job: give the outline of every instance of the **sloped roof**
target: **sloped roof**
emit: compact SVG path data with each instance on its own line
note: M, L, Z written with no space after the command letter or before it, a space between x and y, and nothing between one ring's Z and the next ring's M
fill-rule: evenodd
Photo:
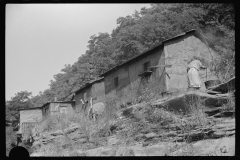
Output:
M52 101L48 102L41 106L42 107L43 107L51 103L73 103L75 101Z
M75 91L73 92L75 93L89 86L90 86L96 82L100 81L100 80L104 79L104 77L100 77L100 78L93 80L89 81L91 82L86 83L86 85Z
M28 110L41 109L43 107L32 107L30 108L19 108L18 111L23 110Z
M197 31L194 29L190 29L192 30L189 30L180 34L165 40L161 42L160 42L152 47L141 53L136 56L133 57L126 61L121 64L117 65L116 66L112 68L100 75L101 77L107 74L108 73L109 73L115 69L116 69L133 60L141 56L146 54L150 51L160 46L166 42L185 35L188 33Z
M75 101L51 101L49 102L48 102L39 107L23 108L18 109L18 111L23 110L28 110L41 109L45 106L51 103L71 103Z
M211 45L213 44L205 37L199 32L198 31L194 29L191 29L187 31L173 37L167 39L153 46L145 51L141 53L118 65L117 65L103 73L103 74L100 75L101 78L96 80L91 81L84 86L77 90L72 93L75 93L91 85L97 81L98 81L104 78L105 75L118 68L122 66L127 63L128 63L137 58L148 53L150 51L158 47L167 42L176 38L178 38L192 32L198 32L198 36L202 38L204 37L204 38L207 42L208 43Z

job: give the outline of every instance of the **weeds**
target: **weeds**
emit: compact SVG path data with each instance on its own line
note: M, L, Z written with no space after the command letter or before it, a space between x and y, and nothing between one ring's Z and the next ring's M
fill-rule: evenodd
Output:
M229 95L227 98L227 103L225 104L223 104L223 110L226 111L231 111L235 113L235 96L232 90L231 92L230 90Z
M103 114L104 115L99 115L96 122L95 122L91 120L83 113L79 113L69 112L66 114L60 114L52 115L48 117L42 121L35 127L38 132L53 132L58 130L62 131L63 135L64 136L60 136L60 141L56 142L58 140L56 140L50 145L48 145L48 149L46 151L45 149L39 150L47 154L48 155L58 155L57 152L61 152L55 149L60 147L60 149L68 147L72 148L74 143L72 140L69 135L65 132L67 128L69 128L71 123L76 123L79 127L80 128L76 131L84 135L88 144L92 144L91 148L96 148L96 147L104 145L104 142L107 142L107 139L110 134L110 130L111 122L116 118L115 114L117 110L116 105L116 100L112 98L112 99L108 98L106 102L105 110Z
M126 145L128 145L137 141L142 141L145 139L140 136L153 131L159 133L168 132L171 127L179 128L180 132L177 132L184 134L184 141L188 143L191 142L191 138L192 130L200 126L204 126L209 122L204 112L204 104L200 97L196 96L190 96L185 99L185 104L188 109L188 114L178 113L178 114L165 109L166 108L157 108L149 104L151 103L144 103L134 106L129 112L129 117L123 124L118 126L120 128L116 134L119 139ZM117 105L118 98L114 97L107 97L104 114L99 115L96 122L90 121L88 117L84 114L71 112L66 115L56 115L48 118L39 124L39 130L43 131L53 131L59 129L63 131L70 126L71 123L77 123L80 127L78 132L82 132L86 137L88 145L93 145L87 148L94 148L108 144L108 138L111 133L110 129L113 121L117 119L116 115L120 108ZM66 134L63 141L53 143L47 147L41 148L47 155L60 155L57 153L61 152L64 144L69 143L73 146L73 143L69 137ZM160 88L156 87L155 82L151 83L148 83L146 88L143 92L143 100L146 102L150 102L162 96L159 92ZM229 95L228 103L224 107L225 110L235 111L235 98L234 94ZM194 155L193 150L190 150L183 155ZM137 104L136 98L130 98L127 100ZM169 137L165 136L162 140Z
M205 113L204 112L204 106L205 106L203 102L199 96L192 96L188 97L185 101L185 102L189 110L189 113L190 117L188 121L189 121L189 125L191 125L193 127L197 126L201 126L206 125L207 121L207 118Z
M163 96L162 95L162 94L164 90L163 86L159 84L160 79L150 79L152 80L143 79L141 84L140 87L141 94L142 96L141 95L142 100L146 102L150 102L155 100Z

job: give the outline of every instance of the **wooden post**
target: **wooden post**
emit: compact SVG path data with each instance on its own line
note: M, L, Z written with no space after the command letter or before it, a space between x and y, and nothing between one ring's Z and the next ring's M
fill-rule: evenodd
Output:
M91 109L92 111L93 118L94 122L96 119L95 118L95 114L93 112L93 98L90 98Z

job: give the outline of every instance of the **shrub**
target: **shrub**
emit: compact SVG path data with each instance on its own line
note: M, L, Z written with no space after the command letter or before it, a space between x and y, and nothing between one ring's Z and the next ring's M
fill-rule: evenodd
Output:
M148 79L150 80L144 79L143 78L140 86L141 98L143 101L150 102L155 100L163 96L162 95L162 94L164 90L163 91L163 86L161 86L159 80L160 82L160 79L156 79L155 78L151 79Z
M189 130L195 127L196 126L203 126L207 124L207 117L204 111L204 104L202 99L201 101L201 97L197 96L190 96L185 99L185 103L186 103L188 110L189 108L188 118L185 125Z
M215 43L215 47L214 45L216 51L220 56L220 58L216 59L214 59L213 65L212 67L216 74L219 78L219 80L223 82L226 80L235 76L235 32L234 30L230 30L223 26L221 26L219 27L220 31L224 32L224 33L223 37L219 38L217 36L216 40L217 39L222 43Z
M226 111L231 111L235 113L235 95L233 91L231 91L230 90L229 95L227 98L227 103L225 104L223 104L223 110Z
M13 127L9 126L10 127L6 127L6 155L8 156L11 149L12 148L15 146L16 146L17 137L13 130Z

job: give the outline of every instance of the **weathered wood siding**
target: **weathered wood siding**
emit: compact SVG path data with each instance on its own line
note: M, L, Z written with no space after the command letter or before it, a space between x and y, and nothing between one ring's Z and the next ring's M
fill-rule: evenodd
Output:
M105 102L105 93L104 95L105 91L104 82L103 80L101 81L96 82L92 85L91 89L91 93L90 93L92 98L94 99L93 102L93 104L100 102L106 103Z
M60 107L63 106L61 107L66 107L67 111L68 114L69 112L73 111L72 104L70 103L59 103L55 102L57 103L52 102L51 104L50 102L50 115L52 115L60 113Z
M187 75L187 66L192 57L195 56L202 58L204 58L209 64L211 59L212 60L211 54L209 53L209 49L206 44L205 44L198 38L193 34L187 34L185 35L171 40L164 43L165 63L173 66L170 68L166 68L166 72L170 75L170 79L166 76L167 85L167 89L169 89L186 90L188 86ZM206 79L206 71L202 70L201 72L200 70L200 76L202 79L202 89L206 88L204 83ZM211 73L210 73L208 69L208 79L216 79L216 77ZM215 55L213 50L210 48L211 52Z
M76 93L74 98L75 102L76 110L78 111L82 111L82 107L83 105L81 101L79 100L84 99L84 94L86 91L87 95L87 100L89 101L91 97L92 98L96 100L93 100L93 104L98 103L96 102L101 102L105 103L105 94L104 79L97 81L93 83L94 84L88 86L77 92ZM85 111L87 111L89 109L90 103L90 101L88 104L88 106Z
M115 93L126 87L130 82L129 80L128 69L128 65L125 65L120 68L107 75L104 79L105 85L105 93L107 94L111 92L114 92ZM114 86L114 78L115 78L118 77L118 86L116 89Z
M79 100L84 99L84 94L86 91L87 95L87 99L89 99L91 90L91 87L90 86L85 88L84 89L77 92L76 91L74 99L75 101L75 108L77 112L81 111L83 106L82 102Z
M137 76L142 72L143 72L143 64L148 61L150 61L150 66L164 65L165 64L163 51L162 50L163 47L160 46L152 50L147 54L143 57L136 59L136 61L135 61L129 65L129 73L131 89L132 93L138 96L140 95L140 88L139 88L141 81L141 76ZM154 79L159 79L159 86L160 86L164 87L162 89L163 93L165 90L164 88L165 84L165 74L163 73L164 69L164 67L159 67L157 68L153 68L152 71L153 71L150 78L151 79L156 78Z
M128 99L131 96L138 97L140 94L140 90L141 76L138 75L143 72L143 64L146 62L150 61L150 66L155 66L160 64L163 65L165 64L164 57L163 48L164 47L160 46L148 52L148 54L143 55L133 60L128 63L123 65L117 69L107 74L104 79L105 85L105 90L106 98L115 96L119 98L121 100L119 101L124 101L124 99ZM164 67L154 68L152 74L150 78L159 78L159 85L162 86L162 92L164 92L166 88L165 85L165 78ZM115 77L119 77L119 84L117 88L114 87L114 80L113 80ZM120 102L117 104L118 106L121 102Z
M27 131L23 129L23 124L27 122L34 123L34 122L38 122L39 120L39 123L42 119L42 109L33 109L29 110L21 110L20 113L20 132L24 133L23 134ZM26 124L25 127L26 129Z
M49 115L50 113L50 104L48 104L44 106L42 110L43 116L45 117Z

